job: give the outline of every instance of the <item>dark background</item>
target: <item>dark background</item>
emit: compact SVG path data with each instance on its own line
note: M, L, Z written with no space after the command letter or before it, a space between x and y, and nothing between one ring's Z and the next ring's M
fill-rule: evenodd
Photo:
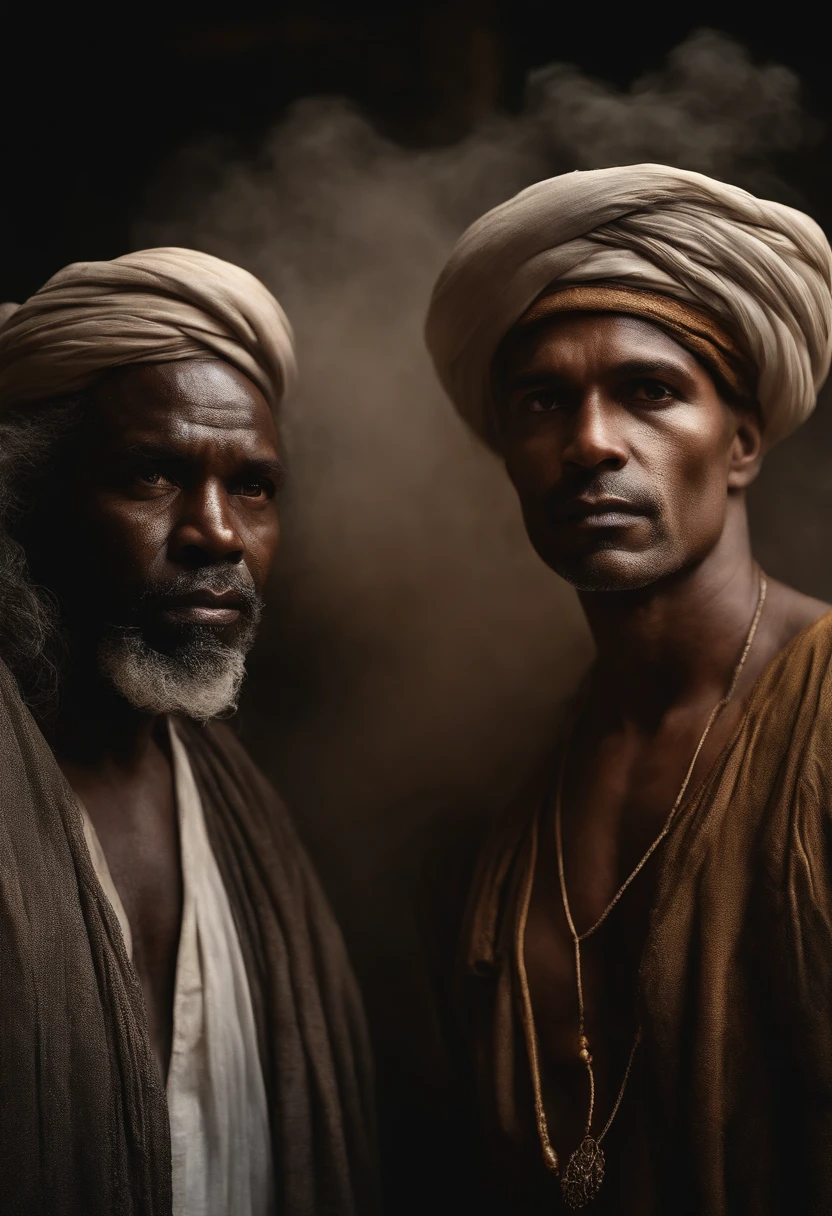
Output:
M102 16L30 5L5 20L0 48L0 85L3 89L0 300L21 300L69 261L116 257L130 248L152 185L178 151L205 136L220 137L226 155L255 160L260 143L298 99L319 95L352 98L385 136L411 149L451 146L493 113L521 111L527 71L560 60L624 89L700 26L738 37L756 61L784 63L801 77L804 109L818 119L815 138L797 150L773 156L773 170L795 200L832 230L832 78L820 6L699 5L692 17L682 5L650 18L634 6L449 0L440 4L177 4L111 8ZM337 612L337 578L308 577L310 552L291 539L300 515L288 502L284 575L276 585L265 640L256 659L242 725L253 750L288 798L338 912L366 994L379 1065L382 1097L382 1144L396 1212L467 1210L465 1198L441 1180L465 1131L442 1118L448 1107L435 1007L424 991L429 964L419 951L417 921L454 850L454 822L469 827L478 814L456 805L482 793L483 779L465 775L477 762L477 749L511 749L524 732L523 706L506 695L484 695L477 728L466 682L483 680L537 706L526 718L545 725L548 700L534 685L551 677L554 651L538 674L530 658L505 675L524 620L516 608L493 608L500 582L545 593L545 576L508 560L522 539L517 527L488 568L456 569L473 541L484 540L494 520L467 526L439 560L411 562L411 577L369 565L344 586L345 609ZM832 600L828 537L832 511L832 419L825 402L795 439L773 452L751 499L757 550L767 570L812 593ZM436 699L415 715L416 741L383 732L392 705L429 693ZM462 644L465 623L486 600L492 608L487 630L475 645ZM414 668L429 662L443 673L430 688L414 679ZM493 482L471 472L465 485L485 503ZM317 470L308 451L302 493L314 489ZM425 573L448 589L445 596L424 594ZM373 519L365 503L353 518L358 533ZM386 487L379 480L375 509L384 515ZM427 476L410 487L416 496L429 494ZM505 786L522 764L507 758ZM383 443L378 448L361 459L384 462ZM443 629L429 614L457 617ZM529 635L542 637L541 622L531 619ZM403 663L402 649L412 644L416 658ZM436 884L422 882L424 858ZM498 655L483 675L485 652Z
M381 128L403 142L423 145L454 140L488 111L519 106L527 70L560 59L621 85L661 62L666 52L697 27L709 26L739 37L757 57L790 65L802 78L809 108L824 116L832 109L832 89L827 40L819 24L822 6L699 4L692 15L686 6L664 6L660 18L642 6L542 3L531 0L453 0L432 4L306 3L112 6L98 17L78 6L19 5L3 22L0 75L3 98L0 296L21 299L67 261L114 257L125 251L130 222L147 183L170 152L200 133L220 131L249 146L299 97L324 93L351 96L367 109ZM817 213L826 214L832 195L827 142L791 168Z

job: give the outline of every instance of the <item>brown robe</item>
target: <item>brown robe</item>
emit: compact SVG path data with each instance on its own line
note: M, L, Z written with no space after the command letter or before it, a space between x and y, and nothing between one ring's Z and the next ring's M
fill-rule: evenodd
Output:
M140 983L125 950L117 919L94 874L75 799L6 668L0 662L0 1212L12 1216L171 1216L170 1130L165 1095L152 1058ZM227 727L180 725L200 792L208 830L231 905L244 956L257 1026L272 1134L277 1212L284 1216L363 1216L377 1212L373 1084L363 1011L339 932L282 803Z
M592 1208L633 1216L828 1216L832 1211L832 655L831 612L797 636L767 667L752 690L742 721L703 782L681 809L661 852L657 891L639 972L638 1001L642 1035L630 1086L609 1137L621 1137L616 1176L609 1176ZM460 984L463 1018L473 1052L480 1102L504 1189L492 1210L514 1215L566 1211L538 1150L517 980L515 946L519 894L529 865L529 827L538 805L532 798L500 824L482 855L470 898Z

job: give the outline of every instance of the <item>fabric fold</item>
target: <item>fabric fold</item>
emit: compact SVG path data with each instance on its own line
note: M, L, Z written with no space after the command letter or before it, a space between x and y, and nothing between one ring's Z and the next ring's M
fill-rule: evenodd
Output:
M139 251L109 261L73 263L60 271L18 308L0 315L0 411L82 391L108 370L131 364L160 363L185 359L220 359L229 362L255 383L275 411L297 380L292 329L280 305L260 280L242 268L200 251L172 247Z
M118 919L94 871L77 802L5 666L0 661L0 841L0 1144L0 1193L5 1211L23 1216L172 1216L171 1155L168 1107L150 1047L141 984L129 958ZM269 1113L278 1212L283 1216L373 1216L378 1210L373 1070L362 1006L339 931L283 804L227 726L176 723L186 748L202 803L207 831L233 915L248 978Z
M541 293L570 285L598 283L656 293L708 312L736 340L756 374L755 395L763 415L769 446L788 435L810 415L832 359L832 252L821 228L804 213L697 173L654 163L564 174L535 184L486 214L462 235L434 288L426 323L426 342L443 385L460 414L487 443L495 444L491 375L493 358L503 338Z
M657 890L639 970L637 998L642 1037L630 1084L613 1133L630 1185L642 1174L655 1181L656 1194L641 1206L630 1196L633 1210L696 1216L778 1216L785 1211L825 1216L832 1187L832 1041L832 844L832 616L830 611L786 646L758 678L738 727L698 789L682 807L659 854ZM540 1159L516 974L516 921L520 895L530 862L530 827L544 792L539 787L496 828L472 888L458 979L462 1023L470 1040L486 1131L529 1214L552 1210L551 1181Z

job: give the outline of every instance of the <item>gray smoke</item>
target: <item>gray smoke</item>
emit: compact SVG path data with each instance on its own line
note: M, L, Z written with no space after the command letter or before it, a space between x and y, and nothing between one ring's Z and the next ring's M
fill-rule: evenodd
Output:
M254 660L246 723L253 746L293 806L353 941L373 923L376 936L389 934L390 958L402 956L401 885L454 816L480 818L500 807L552 734L561 703L588 659L589 645L572 592L539 562L526 540L513 495L499 463L467 434L437 387L420 334L432 283L459 233L473 218L534 180L565 170L651 160L695 168L792 202L770 159L813 138L814 125L801 108L797 78L785 67L754 64L743 47L716 32L699 31L670 53L663 68L621 91L560 63L532 75L523 113L491 119L453 148L408 151L386 140L348 102L305 99L270 133L253 159L216 140L183 150L156 183L135 229L134 245L188 244L239 262L262 277L283 303L296 329L303 386L282 421L291 481L283 503L284 541L272 598L272 623Z

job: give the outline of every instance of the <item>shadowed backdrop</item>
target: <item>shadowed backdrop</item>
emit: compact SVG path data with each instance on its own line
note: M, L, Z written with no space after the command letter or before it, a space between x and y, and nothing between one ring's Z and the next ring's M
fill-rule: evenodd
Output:
M20 299L64 263L156 244L188 244L243 264L276 291L298 337L301 389L286 408L282 428L289 478L282 504L283 539L264 631L253 657L241 719L244 736L293 809L341 921L367 997L379 1060L388 1170L405 1173L409 1137L442 1096L443 1075L435 1066L436 1026L418 933L418 910L443 855L503 805L553 731L560 705L591 654L574 596L531 552L504 471L463 428L435 383L420 334L430 288L457 236L476 216L536 179L572 169L655 160L700 170L811 211L823 223L832 212L825 74L810 43L722 11L715 30L669 18L664 27L635 31L619 14L599 36L573 16L557 25L541 5L410 5L380 19L368 6L286 5L241 14L236 25L203 9L199 18L142 13L130 39L102 24L63 31L77 55L67 54L58 30L19 33L3 45L17 121L6 124L2 297ZM771 455L751 498L756 549L766 570L813 594L832 599L827 533L832 513L832 414L823 400L812 421Z

